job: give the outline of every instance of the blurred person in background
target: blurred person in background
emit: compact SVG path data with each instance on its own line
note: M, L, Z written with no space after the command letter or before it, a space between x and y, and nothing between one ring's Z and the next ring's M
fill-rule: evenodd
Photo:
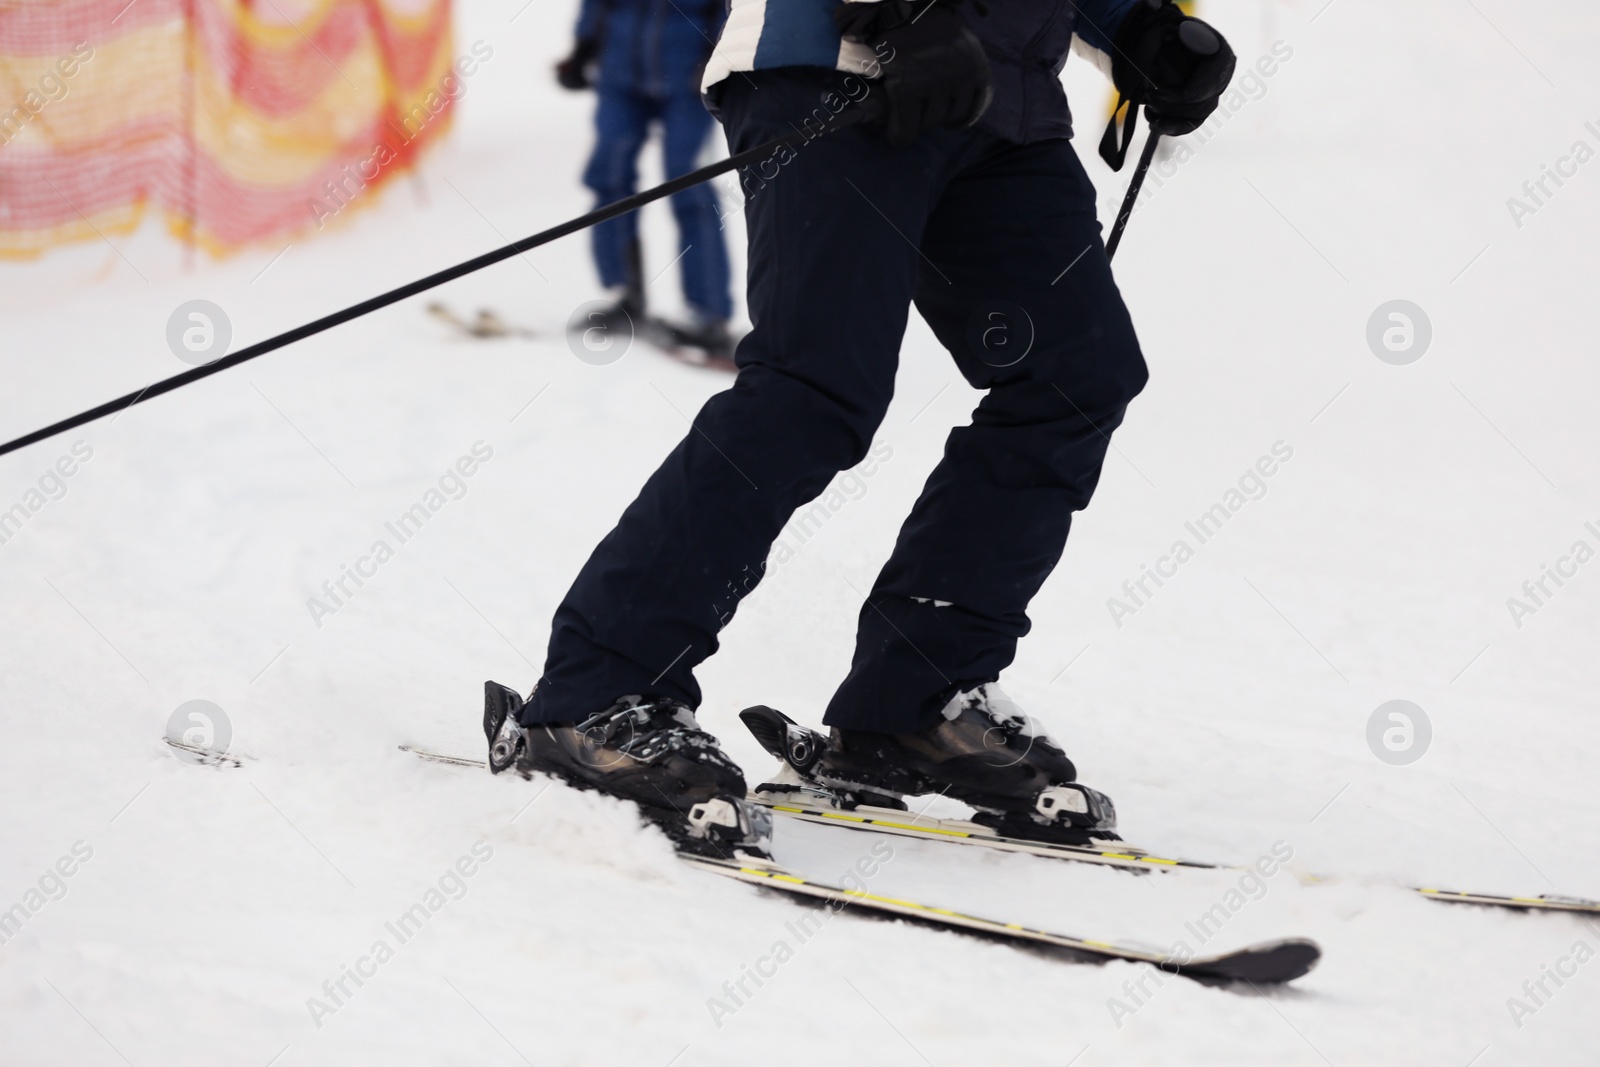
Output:
M654 124L661 126L665 175L669 180L693 169L714 123L700 96L700 77L725 20L723 0L582 0L572 52L556 65L557 81L568 90L596 89L596 144L582 178L602 206L636 192L638 158ZM666 340L702 350L710 360L730 361L733 347L727 324L732 311L729 261L713 187L703 183L670 198L680 235L679 263L688 318L682 323L663 324ZM637 211L593 227L593 252L601 282L608 290L613 303L590 324L627 330L649 324Z

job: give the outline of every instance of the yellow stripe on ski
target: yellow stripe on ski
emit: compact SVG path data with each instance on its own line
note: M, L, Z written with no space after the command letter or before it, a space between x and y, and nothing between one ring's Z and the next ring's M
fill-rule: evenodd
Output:
M1085 846L1007 837L999 834L968 831L943 826L904 822L819 808L774 803L752 798L753 802L760 803L771 810L810 820L842 823L853 826L882 828L919 836L951 838L1002 850L1029 853L1047 852L1058 855L1079 858L1091 862L1098 859L1127 864L1147 864L1170 867L1190 866L1207 867L1211 865L1139 853L1119 852Z

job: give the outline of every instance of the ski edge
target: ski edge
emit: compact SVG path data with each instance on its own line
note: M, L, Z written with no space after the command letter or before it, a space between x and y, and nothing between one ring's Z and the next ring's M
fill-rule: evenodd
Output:
M1449 890L1427 887L1415 887L1415 892L1429 899L1447 903L1474 904L1520 910L1561 911L1580 913L1600 914L1600 901L1557 895L1543 895L1536 897L1528 897Z
M1312 970L1322 955L1319 945L1306 938L1288 938L1254 945L1212 956L1185 958L1160 951L1062 934L972 915L915 901L819 883L778 865L758 865L681 854L680 858L689 865L754 885L771 888L792 895L805 896L889 914L940 927L981 934L1009 942L1050 946L1102 959L1147 963L1177 975L1195 978L1279 984L1295 980Z

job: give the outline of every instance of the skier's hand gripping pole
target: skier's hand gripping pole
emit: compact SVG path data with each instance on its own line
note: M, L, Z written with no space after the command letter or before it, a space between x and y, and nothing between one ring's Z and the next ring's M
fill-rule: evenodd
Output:
M994 98L992 71L982 44L956 9L957 0L879 0L869 3L842 3L835 10L834 19L844 39L870 47L881 65L882 108L888 141L899 148L910 145L924 130L965 128L978 122Z
M1169 0L1139 0L1125 19L1115 39L1112 76L1120 97L1099 146L1099 155L1116 172L1122 168L1143 107L1151 132L1106 245L1108 258L1115 254L1162 135L1180 136L1197 130L1216 108L1235 70L1236 57L1224 38L1206 22L1190 17ZM1127 106L1120 143L1117 136L1117 115Z
M204 365L154 383L0 445L0 455L7 454L177 389L540 246L627 213L760 160L786 146L792 148L861 121L881 117L881 104L873 93L835 115L821 127L801 128L526 238L406 284L247 347Z

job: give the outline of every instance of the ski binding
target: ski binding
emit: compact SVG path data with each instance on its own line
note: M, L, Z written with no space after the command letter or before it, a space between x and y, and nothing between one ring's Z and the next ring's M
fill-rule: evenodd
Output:
M776 799L795 798L850 812L862 807L905 811L904 798L849 782L827 780L816 769L828 742L822 734L799 725L783 713L763 705L742 710L739 716L763 748L783 763L774 779L755 788L754 793ZM978 811L972 821L1007 836L1071 845L1087 845L1091 838L1117 841L1115 806L1107 795L1080 783L1064 783L1042 789L1033 799L1033 812L1021 813L985 803L983 797L961 797ZM932 784L925 792L938 792Z

